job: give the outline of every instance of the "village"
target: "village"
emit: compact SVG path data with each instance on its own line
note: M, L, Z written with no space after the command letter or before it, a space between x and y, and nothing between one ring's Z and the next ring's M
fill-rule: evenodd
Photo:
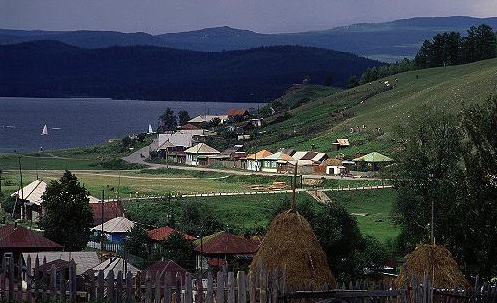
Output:
M202 217L194 234L187 234L182 227L156 226L131 220L123 204L124 197L98 198L87 193L80 199L91 215L88 241L84 240L79 250L73 250L44 236L43 230L37 227L52 212L47 204L56 190L54 181L49 184L38 178L10 195L20 206L11 213L21 219L0 226L0 253L3 257L0 270L0 296L3 302L140 302L273 303L291 300L325 300L330 297L342 299L347 302L359 302L363 300L415 302L466 302L467 297L475 298L475 302L495 299L495 288L476 283L472 289L448 250L434 243L421 245L401 261L393 255L366 262L360 269L360 280L346 281L330 273L330 258L321 246L311 224L299 213L298 196L307 193L319 203L330 206L335 203L321 192L308 190L302 192L302 176L319 181L325 178L343 179L380 180L382 188L387 188L389 167L395 163L394 159L377 152L352 154L346 151L354 144L344 137L329 143L334 156L315 150L297 151L288 146L272 151L245 145L265 122L260 118L254 118L246 109L228 110L226 115L202 115L189 120L174 130L165 130L157 134L150 128L148 133L153 143L137 150L130 148L130 154L124 158L127 162L169 169L227 171L248 175L289 176L289 181L274 181L267 186L253 185L252 189L260 193L285 192L285 205L262 234L237 234L222 228L209 228L209 219ZM66 171L60 180L60 186L67 181L70 186L80 186L75 176ZM237 134L232 141L217 134L226 131ZM351 134L367 126L350 128ZM139 135L130 135L126 140L135 141ZM221 151L211 146L226 147ZM46 220L41 226L49 226Z

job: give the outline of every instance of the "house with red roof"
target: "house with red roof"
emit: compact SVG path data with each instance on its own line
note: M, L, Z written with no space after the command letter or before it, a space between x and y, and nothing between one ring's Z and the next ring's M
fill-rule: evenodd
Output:
M151 240L155 242L159 242L166 239L173 233L177 230L168 226L163 226L165 227L161 227L147 231L148 234ZM183 237L188 240L194 240L197 239L193 236L185 234L183 234Z
M158 272L161 277L165 274L169 274L174 280L178 276L180 277L183 284L185 283L185 278L187 271L179 265L171 260L168 259L164 260L160 260L154 263L150 266L142 271L141 274L144 280L148 272L150 276L153 281L154 281Z
M6 253L13 253L15 260L19 257L21 253L26 252L60 251L64 248L62 245L56 243L51 240L40 235L33 231L16 224L8 224L0 228L0 258Z
M94 226L104 223L114 218L120 217L124 217L124 208L120 202L112 201L102 203L91 203L89 204L93 211Z
M228 118L235 117L249 117L250 115L250 113L245 109L228 109L226 115L227 113Z
M259 247L259 243L251 239L249 239L223 231L214 234L195 241L196 246L195 251L197 255L197 268L210 268L219 269L224 263L228 266L233 265L244 266L248 266L252 260Z

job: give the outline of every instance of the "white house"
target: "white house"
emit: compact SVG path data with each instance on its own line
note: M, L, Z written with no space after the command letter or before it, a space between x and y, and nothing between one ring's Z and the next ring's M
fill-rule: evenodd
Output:
M265 150L262 150L258 152L257 153L248 155L246 158L246 168L247 170L256 171L261 171L262 165L262 159L273 154L269 151Z
M196 145L186 150L185 149L186 159L186 163L187 165L191 165L198 166L199 164L203 164L201 160L203 157L207 162L207 156L220 154L220 151L217 150L211 147L204 143L200 143ZM206 163L205 161L204 164Z

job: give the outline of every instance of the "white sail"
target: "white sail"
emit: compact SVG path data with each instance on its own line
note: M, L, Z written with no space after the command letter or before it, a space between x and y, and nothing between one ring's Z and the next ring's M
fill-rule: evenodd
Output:
M149 134L152 134L153 132L151 124L149 124L148 131Z
M48 135L48 130L47 125L44 125L41 135Z

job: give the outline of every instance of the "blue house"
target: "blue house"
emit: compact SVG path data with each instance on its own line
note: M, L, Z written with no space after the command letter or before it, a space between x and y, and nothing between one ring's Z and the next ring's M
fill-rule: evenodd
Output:
M92 230L96 236L103 234L109 239L110 243L117 244L122 244L126 236L130 231L133 227L135 223L132 221L124 217L117 217L96 226Z

